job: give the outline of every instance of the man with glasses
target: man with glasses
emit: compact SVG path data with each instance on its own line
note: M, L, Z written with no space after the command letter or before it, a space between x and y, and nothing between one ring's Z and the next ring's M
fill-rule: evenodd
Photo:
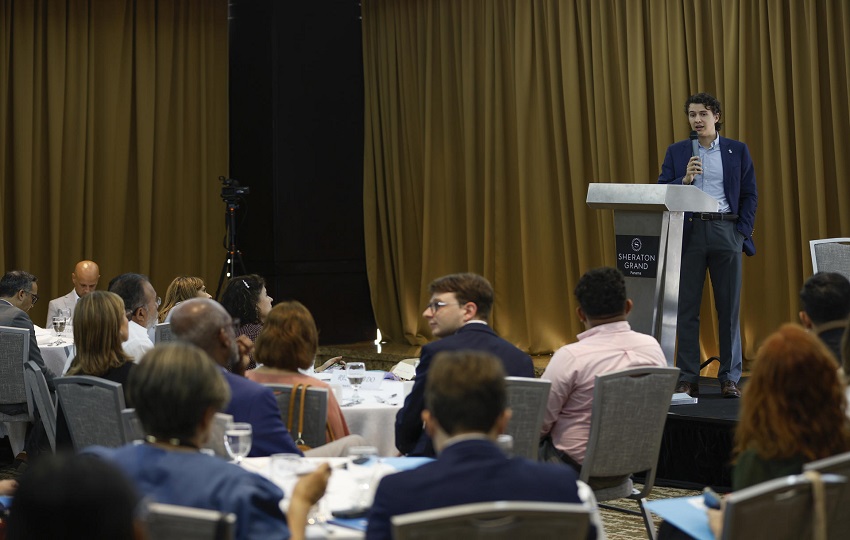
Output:
M158 308L161 302L147 276L134 273L125 273L114 278L109 283L108 290L118 295L123 299L129 324L129 339L123 343L123 350L137 363L148 350L152 349L154 345L148 331L154 328L158 320Z
M413 388L396 418L395 433L396 446L402 454L417 456L434 456L435 452L431 439L424 430L421 415L424 408L424 399L427 373L434 355L442 351L471 350L488 352L500 359L507 376L534 377L533 363L530 356L497 335L487 323L494 300L494 292L490 283L482 276L470 272L444 276L433 281L429 286L430 300L423 313L433 334L438 340L423 346Z
M0 326L28 329L30 333L29 354L29 360L33 361L40 367L49 387L53 392L53 375L45 366L37 342L33 324L27 313L39 299L37 292L38 288L35 275L22 271L17 270L6 273L0 280ZM0 404L0 411L9 414L17 414L28 410L25 402L21 404Z

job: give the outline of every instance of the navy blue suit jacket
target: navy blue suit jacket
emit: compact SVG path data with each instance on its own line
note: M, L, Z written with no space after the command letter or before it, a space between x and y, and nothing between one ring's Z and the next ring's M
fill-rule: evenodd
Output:
M425 406L424 397L427 374L434 356L441 351L472 350L490 352L500 359L508 376L534 377L533 363L530 356L496 334L489 325L477 323L466 323L456 333L423 346L413 388L410 394L406 397L404 405L397 414L395 428L396 447L403 454L419 456L435 456L431 438L424 432L421 413Z
M576 486L577 474L571 467L535 462L522 458L508 458L489 440L477 439L458 442L445 448L435 461L413 469L384 477L379 484L369 516L366 536L368 540L392 539L391 517L407 513L470 503L496 501L525 501L581 503ZM596 536L593 530L590 536Z
M222 373L230 387L231 393L231 400L224 413L232 415L235 422L249 422L252 426L252 445L248 457L268 456L275 453L294 453L302 455L282 420L281 413L273 393L269 388L250 380L222 369Z
M745 238L742 251L749 256L754 255L756 250L752 237L754 232L755 216L758 198L754 168L748 148L744 143L720 136L719 142L723 169L724 192L732 213L739 215L736 228ZM686 173L687 164L692 155L692 147L690 139L673 143L667 149L658 183L669 184L681 184ZM686 213L684 227L683 249L687 244L692 227L691 214Z

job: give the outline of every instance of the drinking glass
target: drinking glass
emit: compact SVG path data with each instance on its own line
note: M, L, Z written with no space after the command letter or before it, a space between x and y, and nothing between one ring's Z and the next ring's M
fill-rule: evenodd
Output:
M61 316L54 316L52 319L53 328L57 338L57 343L61 342L60 334L65 331L66 319Z
M71 309L67 308L61 308L58 312L59 316L64 317L66 322L65 329L69 332L72 325Z
M375 475L377 471L376 465L378 464L378 451L376 447L372 446L353 446L348 449L348 455L350 462L348 465L348 469L355 481L357 486L354 499L352 502L352 507L357 508L367 508L371 506L374 495L374 491L376 486Z
M361 403L362 399L358 393L360 385L361 385L366 375L366 367L364 362L346 362L346 374L350 384L354 390L352 397L352 403Z
M235 422L230 424L226 429L224 437L225 447L229 455L235 460L237 465L241 465L242 460L250 451L252 443L252 426L248 423Z

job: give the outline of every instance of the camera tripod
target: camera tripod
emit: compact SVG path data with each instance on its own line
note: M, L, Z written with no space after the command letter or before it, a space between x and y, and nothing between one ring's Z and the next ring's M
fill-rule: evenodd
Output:
M236 274L237 267L240 271L240 275L246 273L241 253L237 247L236 240L237 236L236 223L236 211L239 207L238 201L234 199L225 199L226 207L225 221L226 225L226 248L227 252L219 278L215 296L216 300L220 297L220 293L226 277L229 281Z

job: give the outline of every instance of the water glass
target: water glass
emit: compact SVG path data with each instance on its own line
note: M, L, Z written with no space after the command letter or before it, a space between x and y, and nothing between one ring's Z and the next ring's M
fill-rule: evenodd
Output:
M348 469L355 481L357 486L355 500L351 502L353 507L364 508L371 506L376 486L375 477L377 470L375 466L378 462L378 451L376 447L372 446L353 446L348 449L348 457L351 459L348 465Z
M241 465L242 460L250 451L252 443L252 426L248 423L235 422L228 425L225 431L224 440L226 449L229 455L235 460L237 465Z
M358 403L362 402L362 398L359 395L358 391L366 375L366 367L364 362L346 362L346 374L350 384L354 390L352 397L352 403Z
M54 316L52 319L52 325L57 338L57 344L60 338L60 334L65 331L66 320L64 317L58 316Z

